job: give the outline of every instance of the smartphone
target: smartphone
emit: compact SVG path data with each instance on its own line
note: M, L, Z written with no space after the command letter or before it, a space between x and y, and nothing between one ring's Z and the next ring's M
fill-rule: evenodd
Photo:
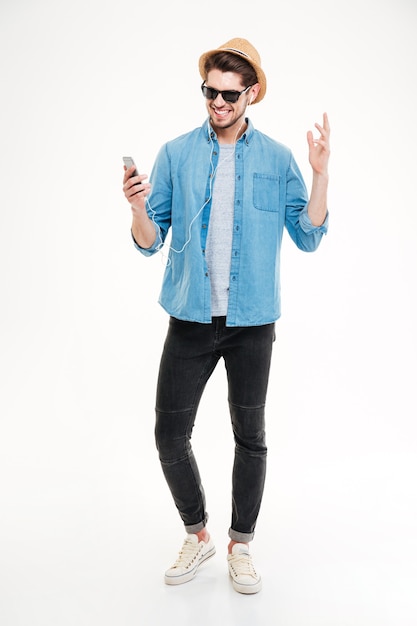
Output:
M135 163L132 157L123 157L123 161L126 168L130 168L131 166L135 165ZM132 174L131 177L136 176L138 175L137 167Z

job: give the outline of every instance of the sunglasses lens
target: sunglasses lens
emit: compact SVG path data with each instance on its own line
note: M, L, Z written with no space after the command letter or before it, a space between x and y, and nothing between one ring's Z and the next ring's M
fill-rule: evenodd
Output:
M236 91L224 91L223 93L222 91L222 96L225 101L232 103L236 103L239 97L240 93Z
M203 93L206 98L209 99L215 99L217 96L219 92L216 90L212 88L208 87L204 85L202 88Z
M216 99L219 93L220 93L224 101L232 103L236 103L242 93L234 90L219 91L213 88L209 87L203 84L201 88L203 94L207 99L214 100Z

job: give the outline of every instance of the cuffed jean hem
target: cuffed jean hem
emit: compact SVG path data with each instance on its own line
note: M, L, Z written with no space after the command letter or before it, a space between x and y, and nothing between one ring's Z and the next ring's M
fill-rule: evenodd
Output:
M191 526L187 525L185 527L186 532L189 534L196 534L202 530L206 527L206 522L200 522L200 523L192 525Z
M254 533L243 533L235 531L231 528L230 527L228 534L231 540L240 543L247 543L252 541L254 537Z

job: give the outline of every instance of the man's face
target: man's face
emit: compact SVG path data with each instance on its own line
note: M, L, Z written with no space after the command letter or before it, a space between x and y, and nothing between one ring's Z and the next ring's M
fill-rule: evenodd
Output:
M221 135L222 131L231 130L237 132L244 118L245 111L251 96L251 88L246 92L241 94L237 101L233 103L225 101L220 92L215 99L206 99L206 105L213 129ZM205 85L220 91L228 90L240 92L249 86L241 84L241 75L231 72L223 72L214 68L208 73Z

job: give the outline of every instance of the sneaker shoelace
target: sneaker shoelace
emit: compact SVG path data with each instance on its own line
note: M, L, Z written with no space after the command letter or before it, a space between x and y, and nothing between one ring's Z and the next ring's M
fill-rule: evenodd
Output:
M231 559L231 565L237 577L238 576L249 576L257 579L257 575L254 568L251 558L250 554L236 554Z
M177 559L172 567L175 568L179 567L183 567L187 568L195 561L199 554L202 548L200 544L196 544L187 539L186 538Z

